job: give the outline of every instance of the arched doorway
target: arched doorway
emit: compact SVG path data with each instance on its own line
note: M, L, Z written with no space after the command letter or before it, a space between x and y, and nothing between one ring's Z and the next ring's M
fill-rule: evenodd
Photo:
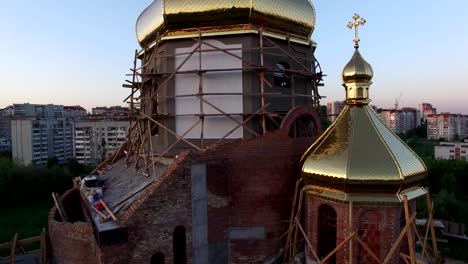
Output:
M173 252L174 264L185 264L187 263L186 250L186 234L185 227L182 226L178 226L174 229L173 234Z
M326 257L332 250L336 248L337 224L337 215L334 209L328 205L324 204L319 207L318 228L318 255L320 259ZM329 259L329 263L336 263L336 257L335 255Z
M159 252L158 252L154 254L153 254L150 260L150 264L164 264L165 260L164 258L165 258L163 253Z

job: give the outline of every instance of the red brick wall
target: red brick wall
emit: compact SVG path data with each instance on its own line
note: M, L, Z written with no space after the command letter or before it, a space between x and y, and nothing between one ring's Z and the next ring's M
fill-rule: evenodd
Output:
M87 263L91 264L98 263L96 255L96 250L97 246L95 241L92 227L90 223L82 222L68 223L59 221L54 219L59 219L57 216L58 214L54 206L49 213L48 222L48 230L52 249L52 253L57 263L72 264L80 264ZM77 189L73 189L66 192L62 197L64 205L72 203L69 199L75 199Z
M353 223L353 231L356 231L359 236L380 259L383 260L393 245L400 233L400 218L403 208L403 204L394 204L390 205L382 204L361 204L357 205L353 205L353 213L352 217ZM318 208L323 204L327 204L334 208L337 214L337 245L349 235L349 204L318 198L307 194L306 199L306 232L316 253L317 252L318 236ZM375 263L368 253L354 239L353 244L353 263ZM349 259L349 247L347 243L336 254L337 263L347 263ZM406 236L400 247L393 256L391 263L399 263L398 254L407 248ZM410 207L411 211L415 211L416 207L416 201L410 201ZM314 259L311 251L309 249L308 253L309 259Z
M244 140L215 147L201 154L199 162L207 163L207 176L208 192L217 199L209 200L209 243L228 239L226 230L230 227L265 227L266 239L231 240L229 244L229 255L232 263L255 263L263 260L267 257L278 253L286 241L279 239L287 230L291 207L296 180L300 178L299 159L312 142L313 138L303 138L293 139L288 137L287 132L278 131L255 139ZM229 202L222 203L223 199ZM217 205L213 200L218 201Z

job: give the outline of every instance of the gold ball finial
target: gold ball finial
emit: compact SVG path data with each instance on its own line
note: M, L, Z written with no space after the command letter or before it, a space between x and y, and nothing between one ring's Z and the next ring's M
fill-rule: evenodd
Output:
M349 22L347 26L348 26L349 29L355 29L355 36L354 40L353 40L355 44L354 46L356 49L359 48L359 43L360 41L358 33L358 27L361 26L365 25L366 21L365 19L360 17L356 12L353 17L353 19L354 21Z

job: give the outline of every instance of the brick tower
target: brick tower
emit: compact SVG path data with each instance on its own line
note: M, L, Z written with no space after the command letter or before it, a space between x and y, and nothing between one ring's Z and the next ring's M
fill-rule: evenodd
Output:
M377 263L376 259L383 260L393 245L405 224L404 197L408 198L410 214L416 210L416 198L427 193L421 185L427 173L424 163L399 137L383 124L369 105L369 91L373 74L371 65L364 60L359 51L359 39L357 35L357 27L364 24L365 20L356 15L348 27L356 29L355 53L342 72L343 85L346 92L346 106L336 120L304 154L301 161L302 174L305 184L306 224L306 233L314 251L307 251L307 261L312 264L316 259L315 252L321 260L325 257L354 232L360 242L347 243L328 260L332 263ZM390 262L399 263L398 254L408 249L407 241L397 249Z

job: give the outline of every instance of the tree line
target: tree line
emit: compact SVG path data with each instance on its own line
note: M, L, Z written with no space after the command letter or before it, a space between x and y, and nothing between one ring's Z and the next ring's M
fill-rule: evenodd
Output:
M12 159L5 155L0 156L0 208L9 208L51 200L51 192L57 192L61 194L72 187L72 179L77 176L89 173L91 168L78 163L76 160L71 160L65 165L59 165L56 159L50 158L46 167L37 167L32 165L26 166L16 164Z

